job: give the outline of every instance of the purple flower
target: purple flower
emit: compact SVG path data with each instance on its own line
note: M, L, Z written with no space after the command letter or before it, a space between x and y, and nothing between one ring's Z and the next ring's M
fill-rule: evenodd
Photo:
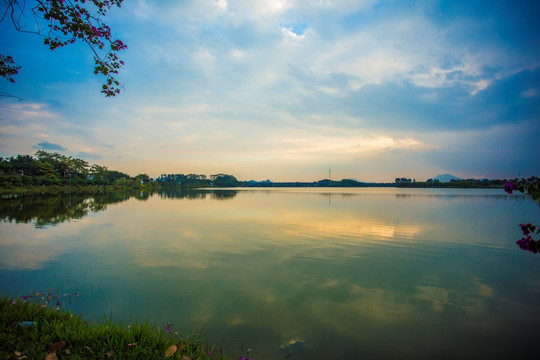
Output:
M504 185L504 191L508 193L508 194L512 194L515 189L516 191L516 186L514 182L510 181L511 182L506 181Z
M171 330L172 324L170 322L166 321L164 325L164 329L166 332L170 332Z
M540 242L535 241L530 235L528 235L523 237L519 240L515 242L521 249L535 253L536 253L540 252Z
M127 45L125 45L122 41L117 39L113 42L113 46L119 50L127 49Z
M91 29L94 35L99 37L100 35L101 37L101 32L96 28L97 27L91 26Z
M534 231L533 225L530 223L527 223L523 224L519 224L520 227L522 231L523 235L527 236L528 235L532 232L530 231Z

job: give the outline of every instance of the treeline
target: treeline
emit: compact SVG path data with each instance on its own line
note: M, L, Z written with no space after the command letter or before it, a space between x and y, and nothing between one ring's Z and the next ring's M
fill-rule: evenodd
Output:
M151 179L145 174L140 174L134 177L116 170L111 170L106 167L95 164L90 165L86 160L63 155L58 153L50 153L40 150L33 156L29 155L19 155L6 158L0 157L0 186L8 187L13 186L67 186L118 185L132 185L150 183Z
M396 179L396 187L417 188L424 188L428 187L439 188L503 188L506 180L474 179L467 179L457 180L453 179L448 182L439 182L438 180L434 180L430 179L425 182L412 181L412 183L409 178L408 181L403 181L397 182L398 179Z
M233 176L226 174L218 174L209 176L196 174L164 174L155 180L144 174L140 174L134 177L119 171L108 169L107 167L95 164L90 164L85 160L57 153L50 153L39 149L34 155L19 155L6 158L0 156L0 187L58 186L126 186L137 187L141 186L162 187L186 187L190 188L203 187L234 187L243 184Z
M163 174L155 181L161 185L171 187L233 187L240 186L244 183L239 181L233 175L223 174L218 174L207 177L206 175L194 174L190 174L186 175L182 174Z

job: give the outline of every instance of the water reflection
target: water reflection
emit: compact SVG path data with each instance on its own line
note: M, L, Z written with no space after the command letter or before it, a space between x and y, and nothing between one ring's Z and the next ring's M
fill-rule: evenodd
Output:
M161 190L155 192L160 197L166 199L204 199L208 198L216 200L226 200L234 198L237 194L237 190L230 190L226 189L220 190L209 190L187 189L177 188L179 189Z
M81 219L89 214L106 210L109 205L123 202L133 198L144 202L154 195L168 199L205 199L226 200L234 198L238 192L232 190L226 191L188 190L162 190L158 192L152 191L115 191L77 192L68 192L60 194L26 194L10 195L0 198L0 221L4 222L27 223L32 223L35 227L40 228L49 225L54 225L76 219Z
M41 229L16 222L16 213L38 200L2 204L2 216L14 220L0 224L0 274L3 280L1 290L20 294L32 289L62 285L82 291L76 310L97 315L111 312L122 320L134 315L181 325L183 329L202 329L211 342L238 349L252 347L256 358L281 359L290 354L307 359L362 358L448 358L509 357L517 352L533 349L535 332L540 324L540 304L539 261L516 249L511 239L518 219L539 216L536 203L487 191L467 194L462 191L422 192L416 189L407 194L403 189L349 190L279 190L212 190L159 192L143 196L132 194L107 195L114 199L109 203L94 196L49 201L57 206L42 206L45 217L35 210L21 218L32 221L69 217L49 210L78 206L77 221Z
M149 194L141 193L136 193L114 192L80 193L68 193L64 194L23 194L15 196L3 197L0 201L0 218L2 222L30 223L39 228L49 225L54 225L75 219L81 219L93 212L105 211L109 205L121 202L133 197L143 200L148 198Z

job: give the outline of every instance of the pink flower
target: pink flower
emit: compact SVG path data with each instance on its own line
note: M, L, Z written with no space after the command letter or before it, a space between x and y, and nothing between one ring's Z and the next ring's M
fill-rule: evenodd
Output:
M92 26L91 25L91 29L95 36L101 36L101 33L100 32L96 27Z
M506 181L508 182L505 182L504 187L505 192L509 193L507 194L512 194L515 189L516 191L516 186L514 182L510 181L511 182Z
M128 49L127 48L127 46L120 40L116 40L113 42L113 46L117 48L118 48L118 50Z

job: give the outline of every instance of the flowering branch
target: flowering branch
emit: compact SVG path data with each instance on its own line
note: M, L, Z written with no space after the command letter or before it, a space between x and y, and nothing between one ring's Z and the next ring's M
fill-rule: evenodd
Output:
M0 18L0 22L9 16L14 27L17 31L33 33L44 37L44 44L52 50L74 43L78 40L85 42L93 52L95 65L93 74L101 74L105 76L101 92L108 97L117 95L123 87L114 77L125 64L118 56L117 52L128 48L121 40L112 37L110 28L101 20L113 6L121 7L122 0L35 0L36 5L31 10L37 30L28 30L20 23L26 8L26 0L9 0L5 2L6 8ZM10 82L14 82L12 75L15 75L20 67L14 67L12 57L3 56L0 60L1 70L0 74ZM47 24L48 32L43 31L39 23ZM93 10L89 7L86 3L93 3Z
M514 191L518 191L522 193L528 193L532 198L536 200L540 198L539 178L535 177L530 177L532 178L509 181L505 182L504 189L508 194L512 194ZM540 234L540 226L537 230L537 227L531 223L524 223L519 225L523 235L516 243L521 249L535 253L535 254L540 252L540 240L535 240L530 234Z
M523 234L523 237L515 243L522 249L535 253L540 252L540 241L534 240L530 234L540 234L540 228L536 231L536 226L530 223L519 224Z
M530 195L534 199L540 198L540 185L538 177L533 176L527 179L518 179L510 180L505 182L504 189L507 193L512 194L514 190L522 193L526 193Z

